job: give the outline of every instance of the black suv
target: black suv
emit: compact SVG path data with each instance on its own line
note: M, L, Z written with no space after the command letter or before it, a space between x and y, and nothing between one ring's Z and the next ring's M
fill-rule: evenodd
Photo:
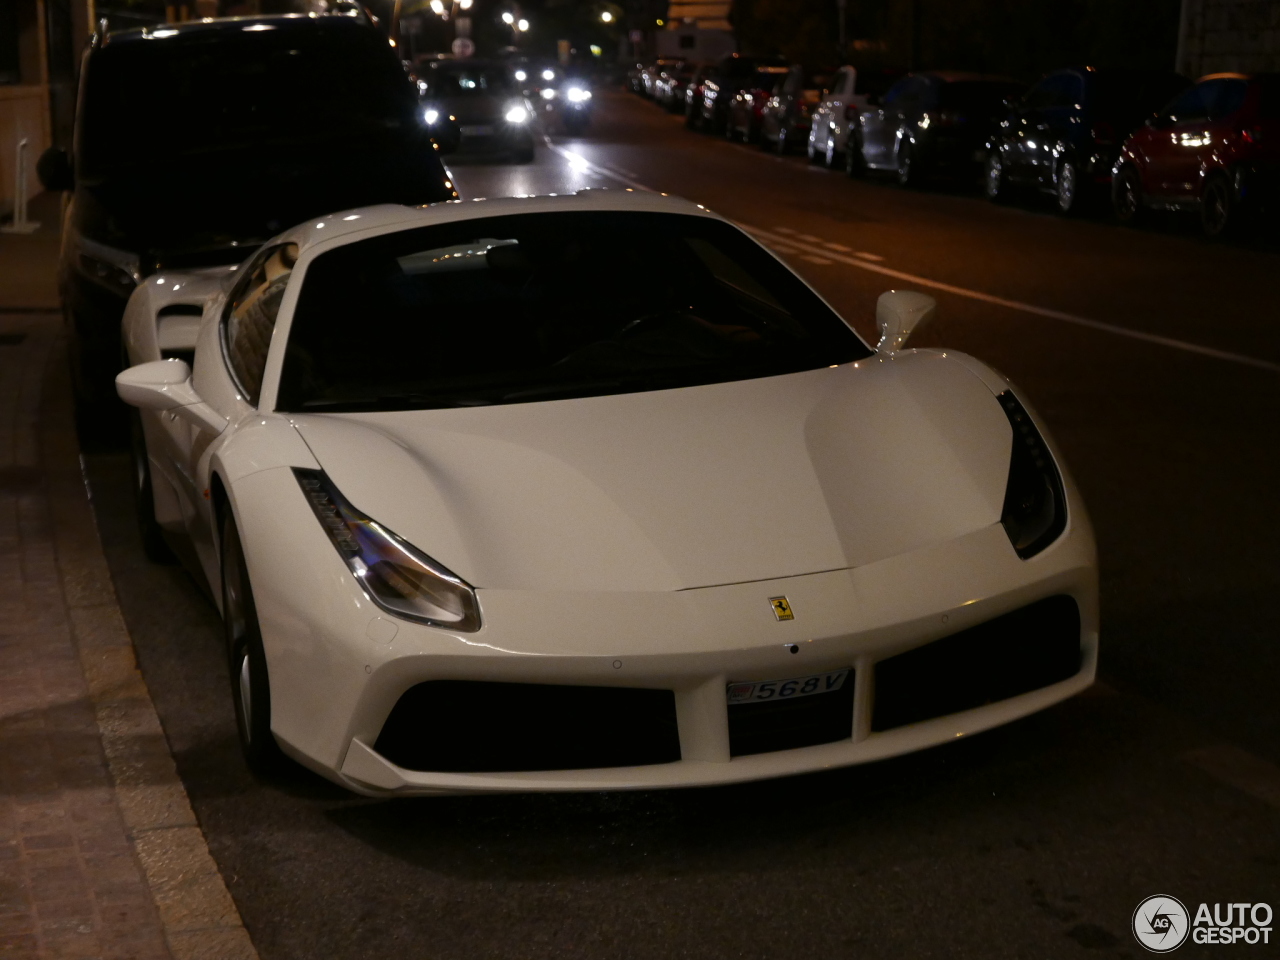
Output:
M70 336L73 373L82 412L101 411L114 401L114 377L121 367L120 322L127 299L138 283L159 269L238 264L266 239L303 220L338 210L379 203L424 204L457 198L427 130L414 88L384 36L359 17L282 15L193 22L96 35L82 65L75 126L74 159L57 147L42 155L38 169L47 190L70 190L58 278Z
M1010 184L1024 184L1054 195L1060 212L1069 214L1107 195L1112 169L1123 142L1144 120L1189 85L1189 80L1174 72L1076 67L1053 71L1031 87L1024 96L1012 100L1010 112L992 137L983 181L988 198L1002 200Z

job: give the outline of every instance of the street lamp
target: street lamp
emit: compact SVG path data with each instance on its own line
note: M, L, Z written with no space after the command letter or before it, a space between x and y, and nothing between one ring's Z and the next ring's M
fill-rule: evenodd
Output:
M614 20L614 16L611 11L605 10L600 15L600 20L604 23L610 23Z
M518 30L522 32L528 32L530 25L528 19L521 18L516 25Z
M502 13L501 18L504 23L508 25L513 25L515 21L514 15L511 12L507 11Z

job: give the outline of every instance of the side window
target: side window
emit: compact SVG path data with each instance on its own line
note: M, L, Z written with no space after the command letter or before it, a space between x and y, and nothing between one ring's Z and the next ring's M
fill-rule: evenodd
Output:
M904 78L893 85L884 96L883 101L885 107L897 106L912 83L914 78Z
M1069 107L1081 101L1083 93L1080 78L1068 73L1060 73L1047 76L1031 88L1025 99L1026 107L1035 110Z
M1217 87L1210 101L1210 119L1216 120L1224 118L1236 112L1243 105L1248 88L1247 81L1236 78L1216 80Z
M234 378L250 403L258 403L271 335L287 284L298 254L297 244L284 244L259 253L249 264L245 274L234 288L224 316L222 330L224 354Z

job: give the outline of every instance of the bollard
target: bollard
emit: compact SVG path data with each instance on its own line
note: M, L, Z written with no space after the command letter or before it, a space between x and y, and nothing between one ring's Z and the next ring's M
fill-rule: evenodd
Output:
M18 142L16 152L16 169L13 222L0 227L0 233L29 234L38 229L41 224L27 220L27 150L29 143L28 139L24 138Z

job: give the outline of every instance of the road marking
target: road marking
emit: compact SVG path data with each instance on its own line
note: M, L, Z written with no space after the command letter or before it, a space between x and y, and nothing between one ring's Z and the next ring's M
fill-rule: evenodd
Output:
M1277 766L1238 747L1223 744L1191 750L1181 755L1183 760L1222 782L1254 797L1275 808L1280 808L1280 770Z
M825 258L802 253L799 258L818 265L830 265L833 261Z
M825 254L835 261L910 283L1014 310L1169 348L1268 371L1280 374L1279 363L1145 332L980 292L881 266L868 260L876 255L859 254L849 257L816 249L813 254ZM653 188L613 170L586 160L581 155L557 146L547 137L545 141L548 148L573 163L641 191L654 192ZM779 240L778 234L798 234L790 227L776 227L773 232L738 222L740 227L758 238Z
M1067 313L992 295L881 266L855 257L846 257L822 250L812 251L822 253L839 262L910 283L1022 312L1044 317L1141 341L1268 371L1280 374L1280 363L1278 363L1103 322ZM740 222L740 227L758 238L770 239L772 232Z
M796 237L807 242L819 244L823 244L824 242L821 238L807 234L796 234Z
M825 242L824 245L828 249L844 253L849 253L853 252L851 248L842 244L831 242Z
M854 252L854 256L868 261L879 262L883 261L885 258L879 255L863 251Z

